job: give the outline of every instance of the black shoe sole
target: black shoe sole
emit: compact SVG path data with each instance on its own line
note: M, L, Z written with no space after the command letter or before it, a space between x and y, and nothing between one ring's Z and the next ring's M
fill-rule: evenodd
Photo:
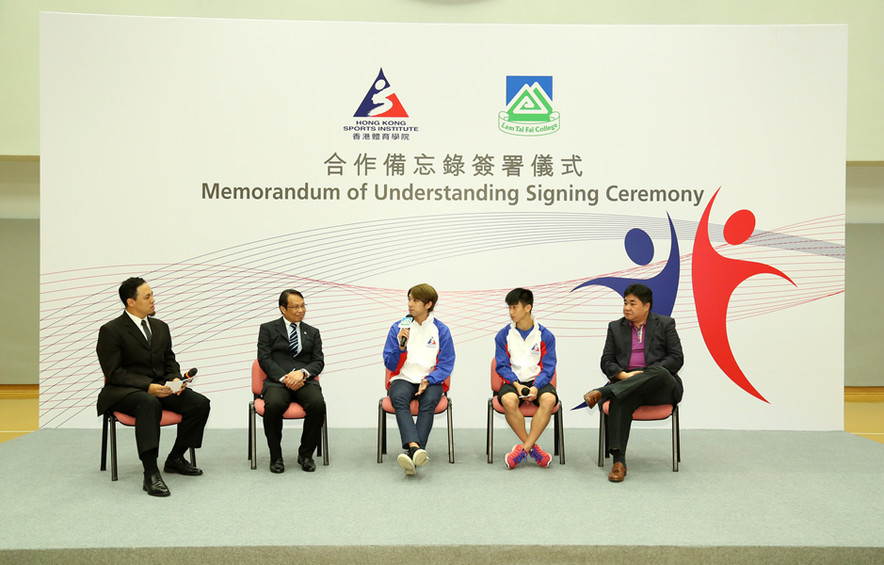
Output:
M200 476L203 474L202 470L198 469L194 472L185 471L177 469L178 468L168 466L164 466L163 472L168 473L179 474L185 476Z

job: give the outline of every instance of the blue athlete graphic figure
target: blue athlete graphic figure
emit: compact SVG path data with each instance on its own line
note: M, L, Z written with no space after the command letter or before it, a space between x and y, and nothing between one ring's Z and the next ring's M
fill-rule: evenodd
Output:
M653 309L655 313L670 316L673 309L677 293L680 270L680 256L677 238L672 221L667 212L670 230L671 246L669 257L665 266L657 275L646 280L630 278L612 277L603 277L590 280L575 287L573 291L586 286L595 285L608 287L622 296L626 288L633 283L642 283L652 290L654 298L654 304ZM650 263L654 255L654 245L649 235L643 230L639 228L633 228L625 235L624 242L627 254L634 263L644 266Z

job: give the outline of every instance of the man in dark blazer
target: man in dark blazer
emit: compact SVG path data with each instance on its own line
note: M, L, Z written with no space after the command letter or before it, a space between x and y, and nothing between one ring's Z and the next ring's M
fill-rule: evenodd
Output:
M274 473L281 473L285 470L281 447L283 415L292 400L301 405L306 411L297 462L303 471L314 472L316 467L312 456L321 439L321 428L325 418L326 406L317 378L325 366L319 330L303 322L306 309L303 295L295 289L287 289L279 296L279 309L283 317L260 325L257 347L257 360L267 377L263 385L262 396L265 402L264 427L270 453L270 470Z
M591 409L598 403L610 400L608 419L608 449L615 463L608 478L613 482L622 482L626 475L625 455L633 413L640 405L677 404L682 399L683 385L677 373L683 365L683 352L673 318L650 312L653 302L652 291L644 284L632 284L624 292L624 317L608 324L606 341L601 359L601 368L610 381L606 386L589 391L583 396Z
M182 414L176 441L164 464L164 472L195 476L203 472L185 460L183 456L187 449L200 447L210 408L208 399L183 385L175 392L166 382L181 380L180 368L175 358L169 328L165 323L155 318L155 302L151 287L142 278L134 277L122 282L118 294L125 307L123 314L100 327L96 350L105 381L97 399L97 411L100 416L109 411L119 411L136 418L136 440L138 452L144 468L143 489L153 496L168 496L170 492L159 471L157 464L162 410L168 410Z

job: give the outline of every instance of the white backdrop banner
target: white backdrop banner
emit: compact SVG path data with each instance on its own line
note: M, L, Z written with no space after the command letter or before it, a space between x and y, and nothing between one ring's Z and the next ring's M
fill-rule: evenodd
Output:
M451 328L457 355L451 390L456 428L484 428L494 334L509 321L504 295L520 285L535 291L535 315L557 336L559 393L566 410L580 403L584 392L605 382L598 365L608 321L621 317L622 284L642 280L655 291L654 310L676 318L685 353L682 425L692 428L842 430L844 243L847 26L618 26L405 24L151 18L44 13L41 17L41 427L97 427L94 403L103 379L94 350L99 326L122 312L116 288L128 276L144 276L157 294L157 316L169 323L181 368L199 367L195 388L212 399L211 427L244 427L259 324L276 318L279 291L293 286L305 293L308 322L322 330L327 365L321 377L331 427L375 427L377 400L384 394L381 352L388 327L406 312L406 291L415 284L429 281L441 294L435 314ZM597 415L567 410L566 427L596 427Z

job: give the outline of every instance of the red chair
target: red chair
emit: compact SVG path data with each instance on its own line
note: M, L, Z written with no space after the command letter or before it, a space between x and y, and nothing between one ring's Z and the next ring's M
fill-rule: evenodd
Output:
M118 411L107 411L103 416L102 449L100 470L105 472L106 466L108 439L110 440L111 454L111 476L113 482L118 480L117 448L116 439L116 423L118 422L126 426L135 427L136 418ZM182 416L174 411L163 410L160 423L161 427L179 424L182 420ZM191 447L190 452L191 464L196 466L195 449Z
M486 440L487 463L493 463L493 413L504 414L505 410L497 398L497 393L504 381L496 371L496 359L492 359L491 366L491 382L492 396L488 401ZM554 420L554 454L559 456L560 464L565 464L565 458L561 401L558 401L552 413ZM525 402L520 404L520 409L524 417L534 417L538 408L533 402ZM557 383L557 374L554 373L550 382L555 388Z
M680 435L678 405L669 404L640 406L633 413L633 421L649 421L664 420L672 416L672 455L673 471L677 473L680 460ZM603 467L605 458L609 457L607 450L608 439L607 434L607 420L610 401L605 401L600 408L598 467Z
M377 463L383 463L383 455L387 453L387 433L386 416L396 414L389 396L385 395L378 403L378 446ZM447 392L450 385L450 376L443 381L444 392L435 409L433 414L447 413L447 422L449 457L449 463L455 463L454 450L452 405ZM410 408L412 416L417 416L419 407L418 399L411 400ZM389 384L392 374L391 370L385 369L385 388L389 388Z
M266 375L256 359L252 364L251 373L252 392L255 398L249 403L249 441L248 454L251 464L251 469L256 469L256 415L264 416L265 401L261 396ZM322 425L321 443L317 448L317 455L323 457L323 465L327 466L329 462L328 451L327 416ZM291 402L288 408L283 415L283 419L302 419L306 417L306 413L303 407L297 402Z

